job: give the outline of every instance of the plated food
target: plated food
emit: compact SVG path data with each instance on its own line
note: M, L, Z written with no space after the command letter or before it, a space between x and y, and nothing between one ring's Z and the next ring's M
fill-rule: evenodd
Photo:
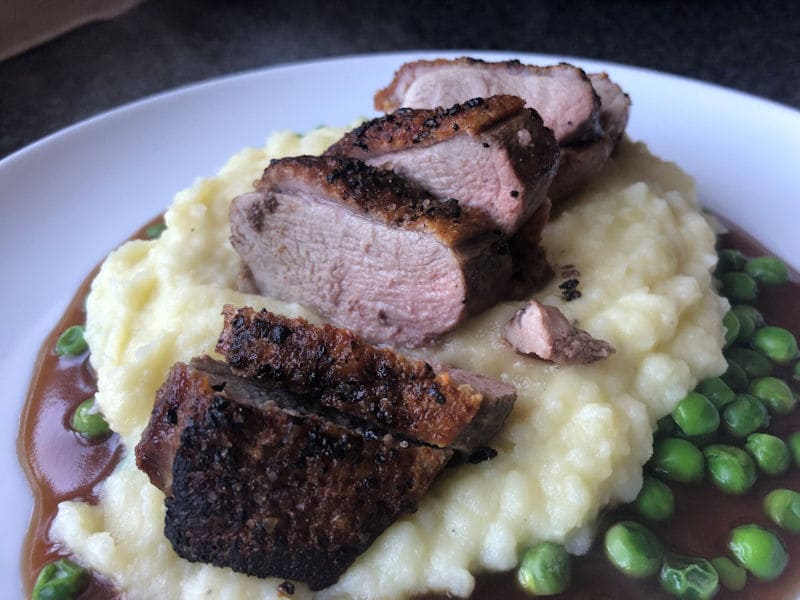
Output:
M517 428L508 432L511 437L505 437L501 434L497 445L500 447L497 457L479 465L457 467L469 475L460 483L456 475L451 475L448 482L442 486L442 495L437 497L434 489L434 500L429 500L429 504L440 499L445 502L448 495L454 491L452 488L463 485L467 487L461 491L468 491L470 487L469 479L475 480L476 477L491 477L501 469L504 462L507 467L509 464L524 477L519 483L526 485L524 476L518 469L522 466L514 463L514 453L524 440L513 437L520 434L527 423L536 432L536 420L548 414L548 410L558 410L576 408L589 411L593 418L599 415L594 413L596 403L600 409L599 417L608 412L608 416L613 419L629 420L633 414L641 427L640 431L646 430L649 436L649 419L651 416L646 403L641 407L636 407L637 396L641 396L643 387L661 402L670 403L669 393L680 395L680 385L688 386L692 378L699 378L714 370L714 361L717 360L716 366L719 368L719 358L714 358L714 350L708 345L710 352L707 355L695 352L682 373L680 367L675 367L678 376L677 388L665 391L658 387L663 381L659 382L658 377L663 377L663 368L666 366L668 372L674 365L669 364L670 357L679 361L683 358L681 345L671 344L672 336L682 330L681 320L686 319L686 323L689 327L686 335L689 337L683 343L687 342L695 346L705 340L716 344L721 342L719 334L706 333L697 337L691 333L703 314L712 314L706 311L716 312L718 328L720 305L717 303L704 301L706 290L710 291L710 267L713 261L705 257L713 256L713 236L709 233L703 234L703 226L707 227L688 196L691 193L685 182L676 171L647 157L646 153L641 149L630 148L622 149L619 162L615 164L616 173L608 173L616 176L622 175L621 179L609 179L603 183L612 187L606 187L606 193L603 194L602 187L599 194L594 190L595 196L591 199L601 204L605 214L618 214L613 211L622 208L629 215L632 210L634 214L645 213L664 204L664 199L657 194L668 194L668 202L666 203L673 214L661 212L658 213L664 219L658 224L663 226L666 222L668 231L638 231L636 234L644 233L644 238L654 242L653 253L660 251L659 244L669 246L664 235L676 232L683 237L680 240L691 247L685 253L681 252L684 258L665 272L653 274L636 270L636 265L628 263L627 269L633 272L634 280L623 279L614 282L619 288L616 291L604 289L604 295L617 294L616 299L624 300L618 310L620 319L625 311L625 319L636 313L629 296L645 280L658 289L659 279L648 279L649 277L675 277L676 278L670 285L663 285L665 299L655 297L657 294L650 294L652 297L639 297L634 293L634 299L645 301L641 306L644 310L640 324L648 323L648 334L643 340L641 336L626 336L624 330L622 335L616 330L620 323L613 309L608 305L603 306L601 297L594 295L602 287L603 278L594 279L593 274L602 273L594 268L600 262L619 265L619 262L608 261L598 255L597 240L614 240L612 251L630 254L631 249L641 249L649 245L642 244L643 238L629 237L630 233L624 219L617 223L613 217L610 222L598 223L597 212L592 212L594 202L579 203L574 211L567 211L553 225L557 230L548 237L548 230L544 233L543 244L548 251L576 256L575 262L563 261L557 265L567 270L568 264L574 267L577 262L582 268L581 288L584 293L581 301L568 304L558 289L544 293L548 299L553 298L554 303L561 303L565 311L574 313L570 316L579 317L582 326L605 339L611 339L618 353L604 363L602 371L596 371L603 374L600 377L600 390L591 391L593 386L597 387L597 380L594 377L588 377L584 383L579 371L578 388L566 382L569 380L559 376L564 374L557 371L553 373L536 373L536 382L531 379L526 388L526 376L531 369L529 359L514 358L515 355L510 350L504 352L501 350L502 346L492 345L490 331L499 332L503 320L507 320L511 316L507 305L499 312L495 309L489 313L495 312L487 318L485 315L472 324L473 333L477 333L479 337L490 341L489 347L482 350L479 344L471 344L466 348L459 344L459 333L456 329L441 346L430 351L432 355L441 355L446 361L483 372L490 371L498 377L510 377L528 397L524 413L517 412L517 421L512 413L510 425ZM137 291L145 291L147 294L139 299L145 303L135 307L129 312L130 307L125 307L124 302L114 309L118 312L112 316L115 322L115 329L109 325L103 325L102 319L99 323L99 329L95 329L104 333L101 334L111 336L114 351L93 360L100 361L109 360L109 364L119 363L120 366L133 358L145 368L137 374L138 381L131 381L140 391L143 384L145 388L153 383L157 375L151 372L159 370L151 368L165 357L158 354L165 353L169 355L177 350L177 344L173 344L172 340L185 337L185 329L182 326L172 330L175 333L153 335L155 331L141 331L149 326L144 321L137 321L134 315L134 321L128 319L144 306L148 312L150 303L168 302L174 309L175 303L180 304L182 301L174 292L179 291L171 285L163 285L170 280L150 279L146 275L150 266L138 263L149 260L149 249L142 254L141 251L146 249L140 247L135 254L126 254L123 250L115 257L122 260L119 267L130 268L132 265L141 277L134 278ZM229 165L228 174L231 176L226 180L224 175L218 181L208 182L209 186L200 186L199 193L185 195L184 202L176 205L175 218L168 216L168 231L156 245L164 247L169 246L169 239L172 236L174 245L172 249L183 247L192 249L191 258L186 253L175 255L181 265L190 267L184 273L192 273L190 279L195 279L189 283L193 286L191 293L184 298L200 309L200 314L210 314L206 301L211 302L220 300L226 293L214 288L218 283L208 263L204 266L192 261L207 258L215 252L211 243L207 245L202 240L198 243L198 236L193 234L212 233L212 222L219 207L215 206L215 198L220 198L238 185L234 182L234 172L237 177L252 168L241 162L238 165L236 160ZM473 548L480 548L487 540L496 544L488 556L481 554L480 563L484 568L491 568L498 563L496 557L499 557L501 562L516 554L513 548L518 542L513 539L519 532L511 531L514 515L503 515L503 504L501 503L498 516L501 517L500 522L496 519L488 523L495 531L489 531L489 537L484 529L482 533L479 526L471 543ZM628 370L630 365L639 364L637 361L643 358L649 358L648 354L654 348L663 343L670 343L667 352L654 353L657 354L649 365L655 370L656 381L653 382L647 379L651 375L646 370L638 378L635 388L629 388L622 396L628 395L630 400L625 399L621 406L617 399L605 395L612 390L615 395L626 388L623 379L616 378L615 369L610 365L613 360ZM134 407L113 406L113 402L102 407L113 426L125 436L134 437L141 426L141 419L139 423L130 420L126 423L127 414L124 413L132 410L135 413L139 409ZM359 570L358 562L355 567L356 579L347 579L347 574L343 580L344 587L329 593L358 594L346 585L363 585L361 582L366 581L373 585L376 571L386 573L386 570L369 569L369 558L364 558L367 561L367 567ZM622 482L613 480L620 477L619 469L611 468L609 472L603 473L604 469L599 472L595 484L608 491L602 493L613 497L620 492L618 486ZM458 584L458 577L442 577L440 572L437 576L435 569L441 566L434 563L434 575L439 577L443 580L438 583L431 584L431 579L423 580L422 585L429 589L448 589L459 594L464 588L452 588ZM663 330L648 321L648 311L655 305L660 314L668 314L668 311L675 310L677 322L667 323L667 330ZM577 477L581 484L592 481L595 473L584 473L579 470L588 466L590 463L583 460L591 460L588 456L576 457L576 462L572 466L578 468L579 471L571 474L567 468L567 479ZM208 343L199 341L203 336L208 336L209 326L201 324L202 319L195 313L193 316L194 325L191 327L201 333L193 342L190 338L188 348L201 348ZM532 404L531 399L535 397L535 394L544 391L546 399L548 393L558 406L544 407L536 406L535 400ZM637 184L633 179L624 179L624 177L635 177L637 170L644 166L653 177L647 184ZM414 520L419 517L421 520L436 514L436 510L426 515L424 501L419 512L409 521L402 522L400 525L410 525L411 531L406 526L407 534L414 531ZM586 240L576 240L574 235L571 238L568 236L576 231L586 231L583 228L596 224L593 232L598 236L587 236ZM543 445L533 445L545 466L548 465L548 453L551 448L545 448ZM136 338L143 333L145 337L140 340L146 339L146 336L160 340L153 346L151 343L143 345L136 342ZM85 523L99 515L94 508L84 512L80 517ZM596 508L576 507L579 520L585 518L580 516L596 512ZM459 536L463 536L465 531L469 531L468 521L463 521L465 515L459 517L457 512L455 516L462 524ZM104 354L102 349L110 347L99 338L94 343L90 334L90 342L93 348L97 347ZM700 286L700 295L691 285L682 288L674 284L689 284L686 278L692 279ZM392 543L389 547L394 549L405 547L402 538L399 546L392 536L392 529L387 534ZM100 540L103 537L98 530L86 538L91 544ZM568 520L559 525L562 532L575 528L575 520L571 526ZM125 358L126 349L132 343L138 349L135 354ZM478 495L473 499L480 505L487 502L489 507L495 499L481 499ZM542 511L542 520L552 519L548 506ZM233 277L238 269L226 270L226 277ZM577 449L568 445L564 449L568 456L570 452L574 453ZM589 394L581 400L581 386L589 386L583 394ZM90 332L92 331L92 300L90 300ZM180 316L170 325L176 328L182 319ZM591 419L581 426L588 426L591 421L595 427L597 419ZM670 295L669 290L684 290L677 295ZM180 218L188 217L188 222L184 224L189 227L183 227ZM574 398L569 397L578 392L578 404L574 404ZM155 357L156 363L148 363L148 356ZM506 499L517 503L521 496ZM535 474L538 483L547 480ZM530 516L536 514L535 507L525 519L530 519ZM640 465L644 457L644 453L636 459ZM235 283L222 283L226 287L233 287ZM141 376L150 377L150 381L142 381ZM614 440L610 441L612 454L614 451ZM628 435L637 435L632 427ZM118 374L122 379L126 379L121 370ZM674 181L669 181L669 175L675 175ZM548 434L546 430L538 429L539 433ZM447 484L455 483L448 492ZM571 244L560 243L569 238ZM568 412L567 426L572 419ZM469 585L468 580L462 578L463 584ZM118 337L120 323L122 338ZM297 312L297 308L287 308L291 311ZM456 575L451 566L450 575ZM683 189L670 190L670 186ZM592 309L599 309L599 313L593 313ZM467 564L473 560L466 556ZM398 592L372 592L393 594ZM695 247L700 252L693 255ZM436 557L436 550L429 556ZM713 301L713 293L707 297ZM551 382L555 386L547 390ZM431 571L422 577L430 577ZM613 193L607 191L615 186ZM620 362L629 358L631 362ZM596 437L593 441L601 439L601 436ZM167 258L167 263L175 259ZM235 267L235 262L227 265ZM400 562L407 567L408 562ZM485 512L492 515L491 509ZM469 323L463 326L469 329ZM528 418L533 418L534 421L527 421ZM468 472L465 469L477 469ZM112 534L112 538L121 534ZM416 551L419 551L419 545L416 545ZM133 260L125 265L126 260ZM511 555L507 548L512 548ZM412 580L409 585L416 585ZM82 512L84 509L75 507ZM200 297L200 307L197 306ZM721 327L716 330L721 333ZM499 356L489 356L491 353ZM559 386L565 386L559 391ZM140 418L134 414L134 419ZM459 569L457 560L455 566ZM692 246L693 242L699 246ZM231 261L223 256L219 257ZM582 265L589 265L588 269ZM562 228L558 231L557 225ZM560 496L557 493L554 499ZM555 536L564 534L555 533ZM452 538L451 534L445 535ZM704 252L702 249L706 243ZM669 353L675 353L673 357ZM696 363L690 361L699 360ZM646 448L642 452L648 452ZM503 487L507 491L508 486ZM497 534L500 534L500 538L497 538ZM494 559L491 553L495 553ZM96 289L103 289L99 286ZM627 150L627 154L622 151ZM113 556L108 557L113 560ZM544 384L544 390L541 387Z

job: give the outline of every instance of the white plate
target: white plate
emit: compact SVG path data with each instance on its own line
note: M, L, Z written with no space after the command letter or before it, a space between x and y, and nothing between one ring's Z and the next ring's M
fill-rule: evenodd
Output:
M452 53L403 53L342 58L271 68L190 86L119 108L47 137L0 162L0 252L3 257L0 278L5 291L0 297L0 321L5 347L0 358L0 380L5 383L4 403L7 418L0 420L0 469L3 479L1 580L9 593L2 597L20 596L19 552L31 508L31 496L17 461L15 443L18 421L35 355L86 273L119 243L169 204L174 193L202 175L211 175L240 147L262 145L270 131L284 129L306 131L320 124L345 125L359 115L372 115L372 93L387 84L401 63L423 57L472 55L492 60L515 58L538 65L567 60L590 71L605 70L631 94L634 106L628 134L647 143L656 154L674 161L696 178L702 202L740 224L793 265L800 268L800 205L797 174L800 170L800 112L764 100L708 84L621 65L564 57L463 51Z

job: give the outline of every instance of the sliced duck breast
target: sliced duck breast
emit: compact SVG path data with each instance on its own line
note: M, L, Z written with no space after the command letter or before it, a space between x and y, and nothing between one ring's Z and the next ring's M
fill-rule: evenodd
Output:
M178 555L190 561L208 563L258 577L275 577L306 582L314 591L331 585L378 536L400 516L415 511L419 501L451 456L453 451L410 442L364 426L343 414L317 414L307 409L314 400L296 396L274 382L272 386L237 377L226 364L204 357L187 364L176 363L158 394L151 421L136 449L137 463L166 495L165 535Z
M389 171L374 168L356 160L330 156L302 156L273 161L256 184L256 191L238 197L232 201L230 216L233 248L242 256L246 287L260 293L311 306L336 324L352 329L371 341L417 345L450 330L465 318L495 304L510 287L511 261L508 239L500 233L486 230L485 218L461 207L457 201L440 202L424 190Z
M546 126L553 130L561 152L558 170L548 195L555 204L580 190L604 166L626 127L631 99L604 73L586 75L581 69L567 64L544 67L524 65L517 61L491 63L469 58L461 58L453 60L417 61L405 64L397 71L391 84L375 94L375 105L378 110L391 111L399 107L426 108L464 101L472 97L496 94L511 94L523 98L528 106L540 114Z
M377 167L390 169L424 187L440 200L457 199L460 204L486 214L502 232L511 235L542 205L558 164L558 147L552 134L535 111L524 108L524 100L514 96L501 95L487 98L475 98L448 108L424 109L401 109L389 115L366 122L328 149L327 154L357 158Z
M224 326L217 347L237 374L258 380L279 381L289 390L318 397L321 404L356 416L374 425L435 446L456 448L468 454L489 443L509 413L517 396L512 386L461 370L431 365L423 361L402 356L387 348L377 348L366 343L351 331L327 325L314 326L302 319L285 317L247 307L238 309L229 305L224 308Z
M421 60L404 64L395 74L393 82L375 94L375 109L390 112L402 107L413 108L433 108L439 106L449 106L473 98L504 94L522 97L529 107L537 111L560 145L593 140L602 135L598 118L599 100L585 73L581 69L565 63L543 67L525 65L518 61L490 62L464 57L456 59Z

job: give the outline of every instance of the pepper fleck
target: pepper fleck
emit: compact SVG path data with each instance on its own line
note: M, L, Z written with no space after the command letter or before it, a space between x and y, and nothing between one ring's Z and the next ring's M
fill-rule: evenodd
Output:
M579 279L571 278L561 283L558 287L563 290L574 290L579 284Z
M290 596L294 594L295 590L295 586L291 581L286 580L279 584L278 588L279 595L288 595Z

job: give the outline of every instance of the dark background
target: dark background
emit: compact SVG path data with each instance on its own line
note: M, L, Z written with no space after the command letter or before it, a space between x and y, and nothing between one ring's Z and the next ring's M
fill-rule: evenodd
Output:
M0 157L63 127L113 107L173 87L247 69L320 57L394 50L463 48L512 50L580 56L640 66L706 80L762 96L800 108L800 1L732 2L630 1L622 2L539 1L521 2L429 2L409 1L315 2L304 0L274 2L190 0L151 0L113 20L86 25L50 42L0 63Z

